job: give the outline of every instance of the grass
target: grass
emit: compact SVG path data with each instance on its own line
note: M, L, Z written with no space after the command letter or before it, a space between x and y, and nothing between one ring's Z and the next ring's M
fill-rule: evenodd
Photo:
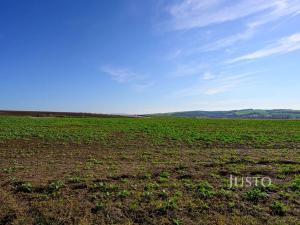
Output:
M41 118L19 117L0 117L0 224L26 224L30 225L41 224L74 224L78 225L93 224L198 224L209 225L222 224L251 225L299 224L299 218L300 126L300 121L258 120L189 119L179 118ZM268 187L259 187L229 188L229 180L230 174L240 177L262 177L267 176L272 179L272 185Z

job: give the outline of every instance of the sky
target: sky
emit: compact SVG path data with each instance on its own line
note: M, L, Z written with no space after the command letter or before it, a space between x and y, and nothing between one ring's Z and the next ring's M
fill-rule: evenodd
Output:
M109 1L91 0L0 0L0 109L11 110L30 110L136 114L196 110L266 109L300 109L300 0L128 0L113 0Z

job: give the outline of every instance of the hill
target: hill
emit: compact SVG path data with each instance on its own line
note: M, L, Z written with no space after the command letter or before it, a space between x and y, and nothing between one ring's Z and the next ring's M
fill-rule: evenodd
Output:
M229 118L262 119L300 119L300 110L280 109L269 110L253 109L246 109L242 110L220 111L191 111L175 112L167 113L155 114L151 114L151 116L168 116L181 117L204 118Z

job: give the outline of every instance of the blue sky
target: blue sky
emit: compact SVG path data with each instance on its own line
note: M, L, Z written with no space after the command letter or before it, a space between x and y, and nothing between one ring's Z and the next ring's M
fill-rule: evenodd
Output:
M280 108L300 109L300 0L173 0L117 0L113 1L83 0L53 0L49 1L33 0L2 0L0 6L0 109L68 111L110 113L146 113L191 110L224 110L248 108L261 108L265 109Z

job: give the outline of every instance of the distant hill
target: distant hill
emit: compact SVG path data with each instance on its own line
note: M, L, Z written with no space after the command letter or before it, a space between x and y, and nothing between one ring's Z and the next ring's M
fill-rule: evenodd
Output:
M242 110L220 111L193 111L173 112L169 113L153 114L147 116L168 116L181 117L204 118L229 118L262 119L300 119L300 110L278 109L271 110L251 109L246 109Z

